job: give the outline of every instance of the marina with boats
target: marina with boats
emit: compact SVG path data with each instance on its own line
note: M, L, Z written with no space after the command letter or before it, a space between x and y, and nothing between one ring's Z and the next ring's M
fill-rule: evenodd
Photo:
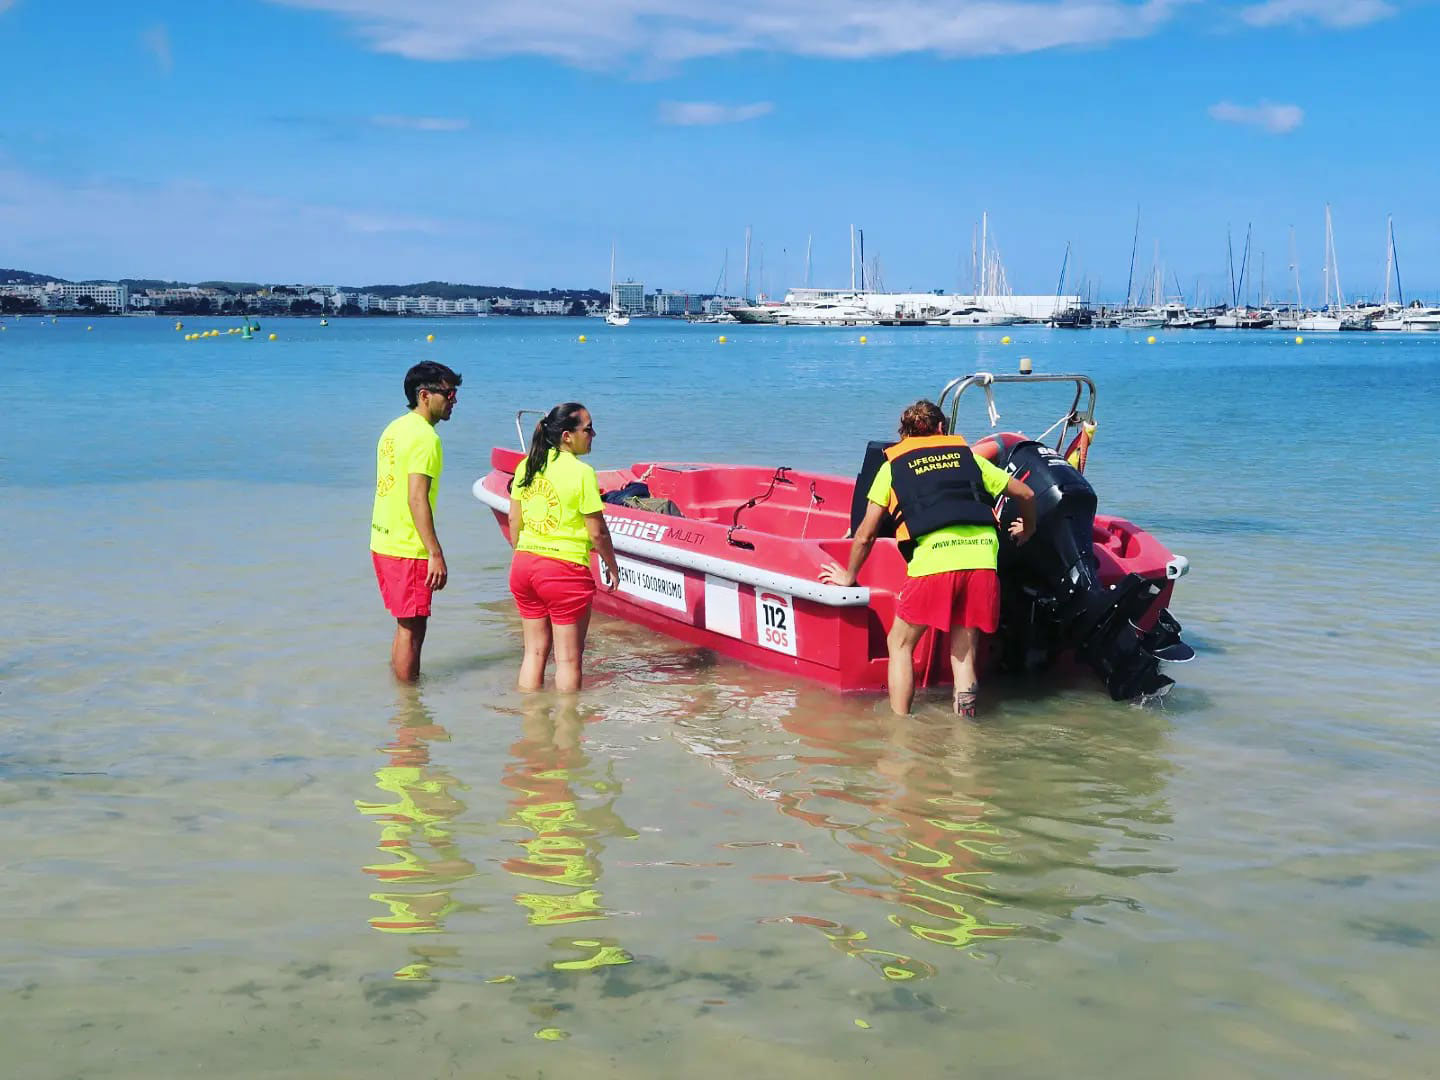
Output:
M1293 294L1283 299L1267 294L1263 252L1260 256L1258 301L1251 281L1251 234L1248 228L1237 275L1233 246L1227 234L1230 295L1223 304L1199 303L1199 284L1188 299L1172 273L1174 292L1167 291L1158 242L1148 280L1136 288L1135 249L1139 240L1138 212L1124 302L1099 303L1067 286L1068 244L1055 294L1022 294L1012 291L985 216L977 227L979 242L972 245L972 289L968 292L890 292L866 282L862 231L859 247L852 227L850 285L837 288L811 287L808 243L804 286L788 289L781 300L749 293L749 236L747 231L745 298L726 302L720 311L686 317L691 321L789 326L850 327L907 326L982 328L1038 323L1061 329L1191 330L1196 329L1267 330L1309 332L1440 332L1440 305L1404 296L1392 222L1387 220L1385 286L1380 300L1347 300L1342 289L1329 205L1325 209L1325 257L1319 303L1307 305L1303 300L1292 226L1289 266L1293 279Z

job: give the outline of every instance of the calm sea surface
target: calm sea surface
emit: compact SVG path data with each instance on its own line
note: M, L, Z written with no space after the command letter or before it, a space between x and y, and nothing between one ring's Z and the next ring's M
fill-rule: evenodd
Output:
M1434 621L1440 609L1440 337L1197 333L1062 332L869 329L861 331L556 320L271 320L279 341L184 340L168 319L28 319L0 331L0 501L5 514L0 572L0 1072L12 1077L818 1077L1384 1077L1434 1075L1440 1058L1440 746ZM1162 708L1113 703L1090 681L990 687L981 723L956 723L932 697L911 717L735 665L619 622L597 619L580 703L514 692L519 626L504 584L508 551L469 489L495 444L514 445L513 410L581 399L596 417L595 464L714 459L854 472L866 438L888 435L902 406L970 370L1011 371L1024 354L1041 370L1089 372L1099 384L1099 430L1089 472L1105 510L1142 522L1193 563L1173 606L1200 654ZM436 607L419 690L398 690L386 671L391 622L380 607L367 554L375 437L403 409L402 372L422 357L446 361L466 378L445 442L438 520L453 574ZM1002 427L1044 427L1061 404L1038 389L999 395Z

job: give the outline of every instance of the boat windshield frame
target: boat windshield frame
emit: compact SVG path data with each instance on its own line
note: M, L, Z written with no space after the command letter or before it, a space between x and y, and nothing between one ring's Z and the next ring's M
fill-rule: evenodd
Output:
M995 410L992 387L1000 383L1072 383L1075 388L1075 394L1068 412L1034 441L1043 443L1050 433L1059 430L1055 445L1058 451L1072 431L1087 423L1093 424L1097 396L1095 384L1088 376L1080 374L1029 374L999 375L988 372L977 372L951 380L941 391L937 403L943 412L949 397L948 430L953 432L956 428L960 398L966 391L978 386L984 389L990 411L992 429L998 426L998 414ZM1082 412L1081 401L1088 390L1088 397Z

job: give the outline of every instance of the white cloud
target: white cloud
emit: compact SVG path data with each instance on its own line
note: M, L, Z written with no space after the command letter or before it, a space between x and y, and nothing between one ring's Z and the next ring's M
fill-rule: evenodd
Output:
M729 106L716 103L698 102L662 102L659 108L659 117L662 123L681 126L716 125L743 122L769 114L774 110L771 102L760 102L736 106Z
M835 59L858 59L920 53L948 56L978 56L1023 53L1058 47L1095 45L1152 34L1189 0L903 0L877 5L871 0L772 0L760 7L744 4L717 4L710 0L553 0L540 6L529 0L269 0L277 4L329 12L349 21L374 50L421 60L457 60L518 54L542 56L578 66L603 67L667 64L752 50Z
M369 121L375 126L427 132L451 132L465 130L469 125L468 119L452 117L420 116L412 116L387 114L372 116Z
M1333 28L1350 28L1368 24L1395 15L1397 9L1385 0L1265 0L1265 2L1241 9L1241 19L1255 27L1268 27L1298 22L1311 21Z
M164 24L158 24L143 31L141 35L141 42L154 58L161 73L165 75L171 74L173 67L173 56L167 28Z
M1217 121L1259 128L1273 134L1283 134L1293 131L1303 123L1304 110L1297 105L1262 102L1252 106L1239 105L1228 102L1221 102L1210 106L1208 111L1210 116Z

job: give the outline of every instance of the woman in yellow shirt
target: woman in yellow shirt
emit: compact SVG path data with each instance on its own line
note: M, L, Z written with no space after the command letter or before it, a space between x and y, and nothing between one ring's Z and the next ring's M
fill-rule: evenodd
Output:
M509 584L522 620L525 649L517 685L523 690L539 690L552 649L556 660L556 690L573 692L581 687L581 664L596 583L591 573L590 556L593 547L608 571L607 588L612 591L618 586L619 573L594 470L578 459L590 452L595 434L591 414L581 403L569 402L554 407L536 424L527 458L518 465L511 488L509 531L514 550Z

